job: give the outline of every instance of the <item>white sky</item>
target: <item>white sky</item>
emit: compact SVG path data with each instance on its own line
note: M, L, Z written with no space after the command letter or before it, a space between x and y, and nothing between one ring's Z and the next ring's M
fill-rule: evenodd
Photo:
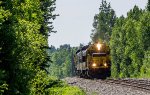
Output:
M94 15L98 13L99 11L99 7L101 3L102 0L56 0L56 9L55 13L60 15L55 19L53 24L54 26L54 30L58 31L56 32L58 33L51 33L48 42L49 46L52 45L56 47L58 47L61 45L65 44L69 44L72 46L79 46L80 43L86 44L90 41L91 41L90 37L91 31L93 28L92 26ZM121 16L122 15L126 16L126 13L136 5L140 8L144 9L146 5L148 0L107 0L107 2L110 2L111 6L115 11L117 16Z

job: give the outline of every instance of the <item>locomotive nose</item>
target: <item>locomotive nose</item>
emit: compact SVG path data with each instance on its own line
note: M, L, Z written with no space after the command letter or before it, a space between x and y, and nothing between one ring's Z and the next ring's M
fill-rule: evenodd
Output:
M107 63L105 58L93 58L91 66L93 68L108 68L108 63Z

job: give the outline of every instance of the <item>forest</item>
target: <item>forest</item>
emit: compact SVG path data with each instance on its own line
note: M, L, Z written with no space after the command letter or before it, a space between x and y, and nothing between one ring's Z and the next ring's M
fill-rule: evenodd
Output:
M84 91L78 87L70 86L60 79L67 77L71 77L74 75L73 68L73 56L77 49L82 46L82 44L78 47L72 47L68 44L61 45L59 48L52 46L48 47L48 38L51 33L57 33L54 29L53 22L58 15L54 13L56 7L55 0L0 0L0 95L85 95ZM112 71L111 76L113 78L150 78L150 0L149 0L145 9L141 9L137 6L136 6L128 12L126 16L117 17L114 10L111 8L111 4L105 0L102 1L99 8L99 12L94 17L93 24L93 28L91 32L91 42L101 41L105 42L110 46L111 52Z
M55 76L53 77L61 78L70 77L74 75L74 71L73 71L74 69L73 64L72 64L74 60L74 56L73 58L75 51L76 53L77 47L72 47L68 44L63 44L65 45L62 45L58 48L57 49L53 46L51 46L51 48L48 53L49 53L51 57L52 63L50 63L50 67L48 69L50 76Z

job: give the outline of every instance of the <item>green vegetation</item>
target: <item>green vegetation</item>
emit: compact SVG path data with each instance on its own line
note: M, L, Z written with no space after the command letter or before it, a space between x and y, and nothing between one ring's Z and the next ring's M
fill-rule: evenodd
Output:
M145 68L145 65L149 66L148 65L150 62L146 59L150 59L146 56L150 56L148 54L150 46L150 41L149 43L150 37L150 29L149 31L150 23L150 13L146 11L140 9L136 6L131 10L129 11L126 18L122 17L118 18L113 29L113 30L110 43L112 58L112 69L113 71L112 76L117 77L144 77L143 75L149 76L148 72L149 70Z
M54 32L53 29L52 20L54 20L57 15L53 14L53 12L55 9L55 0L0 0L0 95L52 95L56 93L55 91L58 91L57 95L62 95L62 94L66 95L71 92L69 91L73 90L72 94L75 95L79 94L82 95L83 91L75 87L71 87L65 84L61 81L56 79L52 79L46 72L47 71L46 69L49 65L50 58L47 52L48 48L49 50L48 44L48 40L49 33Z
M147 7L146 6L148 12L149 10L150 12L150 0L148 0Z
M115 11L111 8L110 3L107 3L106 0L102 0L102 2L99 9L99 13L94 16L93 28L94 28L92 31L91 37L93 42L96 42L102 40L106 42L109 42L112 31L112 26L113 28L116 18Z
M91 36L94 42L97 40L101 39L101 40L109 42L111 50L112 70L112 77L120 78L129 77L150 77L150 29L150 13L149 11L150 1L148 0L146 10L139 9L137 5L127 13L127 17L122 16L116 18L115 16L115 12L110 8L110 4L106 4L106 0L103 0L101 5L99 14L94 17L94 24L93 22L94 31ZM108 32L109 36L105 36ZM108 40L110 35L110 41Z
M86 93L77 87L73 87L68 86L64 87L58 87L50 88L49 91L50 89L50 94L48 95L86 95L84 94Z
M53 76L60 78L69 77L73 75L74 74L73 69L72 62L73 64L73 53L78 49L76 48L70 47L70 45L64 44L66 45L61 45L60 48L55 49L55 47L53 46L51 46L51 50L50 48L49 53L51 57L52 63L50 63L50 67L48 69L50 75Z
M73 53L78 49L67 44L61 46L57 50L53 45L49 50L48 44L48 40L49 33L55 32L57 31L53 31L53 21L57 15L52 13L55 9L55 0L0 0L0 95L86 95L83 91L76 87L72 87L60 80L52 77L62 78L73 75L73 68L72 64L73 60ZM116 17L115 12L111 7L109 2L107 4L106 0L102 0L102 2L99 8L100 12L94 16L93 31L91 35L93 42L97 41L102 40L110 44L111 51L112 65L112 77L145 77L150 78L150 0L148 0L147 6L145 10L141 10L136 6L127 13L127 17L122 16L120 17Z

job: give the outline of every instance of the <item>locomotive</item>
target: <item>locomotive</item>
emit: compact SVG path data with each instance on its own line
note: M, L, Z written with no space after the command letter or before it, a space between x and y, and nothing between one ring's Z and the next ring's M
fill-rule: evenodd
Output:
M78 76L82 77L99 78L105 78L110 76L111 74L111 66L110 53L110 49L108 45L105 44L107 43L92 43L94 44L87 45L83 47L78 50L77 51L74 56L74 60L75 74Z

